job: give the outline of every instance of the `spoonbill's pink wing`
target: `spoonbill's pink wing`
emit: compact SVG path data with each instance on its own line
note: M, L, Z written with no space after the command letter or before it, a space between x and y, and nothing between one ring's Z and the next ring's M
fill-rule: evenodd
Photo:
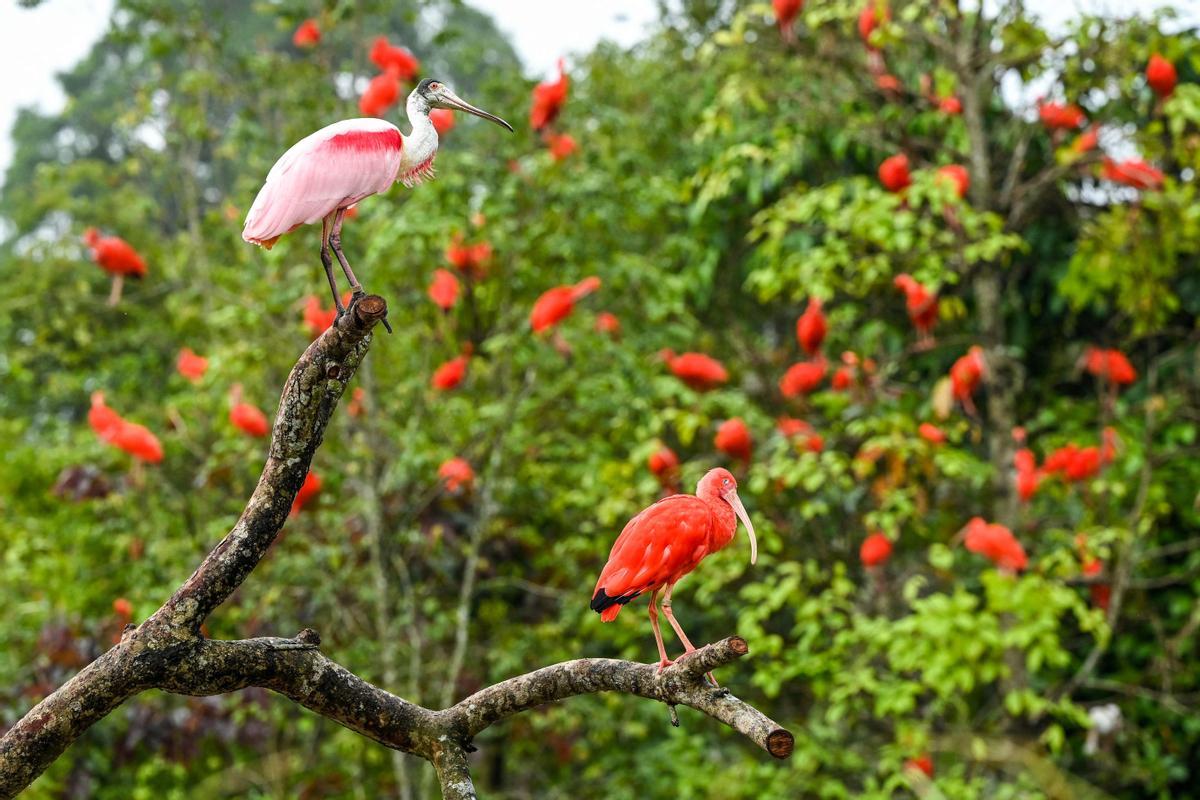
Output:
M623 605L643 592L653 590L672 582L693 569L707 553L713 524L713 514L707 503L692 495L675 495L659 501L630 520L615 543L594 591L591 608L602 613L605 621L611 620Z
M269 247L282 235L301 225L317 222L338 209L346 207L367 196L387 190L395 180L400 164L403 141L399 128L384 120L361 118L334 123L310 135L291 147L272 167L247 216L243 234L243 240Z

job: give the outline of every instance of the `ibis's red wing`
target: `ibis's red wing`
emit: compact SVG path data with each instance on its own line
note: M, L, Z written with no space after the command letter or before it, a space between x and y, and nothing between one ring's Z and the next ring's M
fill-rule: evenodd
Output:
M615 604L624 604L641 593L659 588L678 579L695 567L708 552L714 522L712 512L705 502L692 495L675 495L659 501L630 520L615 543L594 590L592 608L602 612Z

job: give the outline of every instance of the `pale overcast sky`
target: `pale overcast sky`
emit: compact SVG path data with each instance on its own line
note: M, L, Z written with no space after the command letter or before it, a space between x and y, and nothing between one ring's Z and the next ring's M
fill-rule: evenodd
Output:
M35 9L22 9L12 0L0 0L0 75L6 76L0 83L0 171L6 167L11 156L9 133L18 107L34 105L49 111L60 108L64 100L53 75L73 65L103 32L114 0L48 0ZM501 29L511 36L531 75L549 75L557 58L564 53L585 52L602 38L629 45L639 39L655 16L654 0L469 0L474 5L492 14ZM1174 5L1191 18L1200 21L1200 0L1029 0L1029 6L1037 10L1052 26L1084 9L1123 14L1149 10L1162 5Z

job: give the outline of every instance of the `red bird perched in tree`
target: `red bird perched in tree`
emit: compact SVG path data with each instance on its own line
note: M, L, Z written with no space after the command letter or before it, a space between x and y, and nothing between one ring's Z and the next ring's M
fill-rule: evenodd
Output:
M1153 54L1148 61L1145 73L1147 83L1160 98L1167 98L1172 94L1177 84L1177 72L1173 63L1158 54Z
M1074 130L1083 126L1087 120L1086 115L1078 105L1050 102L1039 105L1039 116L1042 123L1046 128L1052 131L1065 130Z
M1097 147L1099 140L1099 127L1093 127L1078 136L1071 146L1071 151L1078 155L1081 155L1091 151Z
M400 81L396 73L389 71L380 74L372 78L360 98L359 105L360 112L365 116L372 117L382 117L390 107L396 103L400 95Z
M117 429L123 422L118 412L107 406L102 392L96 391L90 395L90 408L88 414L88 421L91 428L102 441L111 444Z
M322 308L320 301L315 295L309 295L306 299L303 314L303 321L310 334L311 338L315 339L319 336L333 324L337 316L337 307L332 307L327 310Z
M931 757L926 753L915 758L909 759L904 763L905 770L921 772L928 778L932 778L934 774L934 766Z
M924 422L918 428L918 432L921 438L933 445L940 445L945 443L946 439L945 433L938 427L932 423Z
M438 475L448 492L457 493L461 490L470 490L475 476L473 469L467 461L459 456L447 460L440 465Z
M322 480L318 474L310 470L307 474L293 501L290 512L291 517L299 514L303 509L307 505L320 493L322 486Z
M178 355L176 365L178 373L193 383L199 383L205 374L208 366L208 359L198 355L189 348L182 348Z
M1105 179L1140 190L1156 190L1161 188L1165 179L1164 173L1150 165L1141 159L1133 158L1118 162L1105 156L1103 163L1102 174Z
M672 494L678 492L679 468L679 458L669 447L663 445L648 457L647 465L652 474L657 478L661 486Z
M433 387L440 390L451 390L457 387L465 378L468 364L469 356L464 354L443 363L434 372L431 381Z
M90 227L84 231L83 240L90 249L93 261L113 277L108 304L113 307L118 304L121 298L123 283L126 276L141 278L147 274L147 268L143 259L129 243L119 237L114 236L102 237L96 228Z
M801 443L809 452L818 453L823 450L823 437L813 431L811 425L802 420L785 416L778 419L775 427L784 437Z
M943 97L938 100L938 109L943 113L950 115L957 115L962 113L962 104L960 99L952 95L951 96Z
M999 524L990 524L980 517L972 518L964 529L964 543L968 550L984 556L993 562L998 568L1013 572L1018 572L1026 568L1028 561L1024 549L1007 527Z
M904 272L894 279L894 285L905 293L907 314L918 333L919 344L927 348L933 344L932 331L938 319L938 298L936 294Z
M727 420L720 425L714 438L714 444L718 450L731 457L748 463L751 459L752 449L752 439L749 431L743 420L738 416Z
M551 156L554 161L561 161L567 158L576 152L578 148L577 142L571 135L563 133L564 134L546 134L545 139Z
M1121 351L1114 349L1102 349L1090 346L1085 352L1084 359L1084 365L1088 373L1101 380L1111 383L1114 387L1132 384L1137 378L1137 372L1128 359Z
M1016 471L1015 486L1019 499L1023 502L1027 502L1033 497L1040 485L1042 474L1037 467L1035 454L1029 448L1019 448L1014 455L1014 466Z
M235 384L232 388L230 394L232 404L229 415L230 422L240 430L250 436L259 437L266 436L270 429L268 419L260 409L253 405L242 401L242 388L240 384Z
M310 47L314 46L320 42L322 34L316 20L311 18L304 21L298 26L293 35L293 44L297 47Z
M601 312L596 316L595 323L595 329L597 332L607 334L615 338L620 334L621 327L619 319L612 312Z
M456 126L456 120L453 111L446 109L434 109L430 111L430 120L439 136L444 136Z
M707 391L728 381L728 373L720 362L713 358L701 353L689 352L677 355L669 349L660 354L673 374L695 391Z
M842 366L835 371L831 379L831 388L835 391L844 391L850 388L854 384L855 368L850 366Z
M570 315L574 308L574 304L600 287L601 282L598 277L590 276L573 286L558 286L544 292L535 303L530 313L530 324L533 331L538 332L551 328Z
M899 192L911 185L912 181L909 169L909 162L906 154L898 154L885 159L878 168L878 177L884 188L891 192Z
M891 541L883 534L878 532L869 535L862 543L860 547L860 560L864 567L869 569L878 567L884 564L890 559L893 548Z
M1112 588L1108 583L1092 583L1089 588L1093 604L1106 612L1110 607ZM1099 576L1103 573L1103 562L1097 559L1088 557L1081 565L1083 575L1092 578Z
M777 23L784 41L788 43L794 42L796 37L793 27L794 21L803 7L803 0L772 0L773 9Z
M827 332L827 321L822 309L822 302L819 298L811 297L805 311L797 320L796 329L797 340L802 349L810 356L815 356L819 353Z
M959 198L965 198L970 185L970 180L968 171L963 165L944 165L938 169L935 174L936 179L940 181L945 182L952 186Z
M493 253L492 245L485 240L470 245L464 244L462 234L457 232L445 251L445 257L448 262L465 275L478 279L483 276L490 261Z
M950 377L954 397L961 402L968 413L972 414L976 413L972 397L986 373L986 364L984 360L982 347L974 346L969 349L968 353L955 361L950 370Z
M444 311L449 311L456 304L460 290L460 284L456 276L448 270L438 268L434 273L432 281L427 291L428 295L432 301Z
M860 14L857 23L858 32L864 43L870 47L870 39L872 34L877 27L891 18L888 6L880 0L869 0Z
M124 623L128 623L132 619L133 613L133 607L131 602L127 599L123 597L118 597L113 601L112 606L113 612L122 619Z
M802 395L806 395L816 390L827 374L827 363L823 358L810 361L797 362L791 366L780 380L779 386L782 396L792 398Z
M706 556L723 548L734 538L739 518L746 527L751 546L751 565L757 561L757 544L752 524L737 494L737 482L727 469L717 468L708 472L698 483L695 495L675 495L662 499L630 520L616 541L596 584L590 606L606 623L614 620L624 605L642 593L650 592L650 618L660 657L659 671L673 663L667 656L658 622L657 595L663 590L662 610L688 654L696 649L688 639L672 613L671 596L675 584L698 565Z
M558 80L540 83L534 87L532 95L533 99L530 115L530 125L536 131L540 131L548 126L556 119L567 99L569 84L569 79L565 72L565 60L560 58L557 65L559 73Z
M392 72L396 78L405 81L410 81L420 72L420 62L406 47L390 45L385 36L379 36L373 42L368 58L383 72Z

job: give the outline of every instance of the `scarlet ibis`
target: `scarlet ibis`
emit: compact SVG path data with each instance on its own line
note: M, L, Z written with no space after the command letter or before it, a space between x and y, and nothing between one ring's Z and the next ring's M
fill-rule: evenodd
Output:
M1078 105L1049 102L1039 105L1039 117L1043 125L1051 131L1066 130L1074 130L1083 126L1087 120L1086 115Z
M89 425L100 439L110 444L117 428L123 420L118 413L107 405L103 393L95 390L90 397L90 406L88 414Z
M112 604L112 608L115 614L126 622L132 619L133 611L132 603L127 599L123 597L117 597Z
M533 90L533 99L530 115L530 125L536 131L540 131L550 125L557 117L566 101L569 87L569 79L565 72L565 60L560 58L557 65L559 74L557 80L540 83Z
M119 413L107 406L102 392L97 391L92 393L88 419L89 425L101 440L133 456L138 460L156 464L163 459L164 452L158 438L142 425L130 422L121 417Z
M908 771L919 772L923 773L928 778L932 778L934 774L934 767L932 759L928 754L923 754L914 758L906 760L904 764L904 769Z
M311 338L315 339L331 326L336 319L338 312L336 306L327 310L322 308L319 299L314 295L306 296L303 314L303 321L310 334ZM343 296L343 302L348 302L349 297L348 293Z
M799 442L808 452L819 453L823 448L823 436L814 432L810 424L802 420L785 416L778 419L776 423L776 428L785 438Z
M297 28L293 35L293 44L297 47L310 47L314 46L320 42L322 34L316 20L310 18L302 22Z
M798 319L796 325L796 334L798 342L803 350L810 356L814 356L819 353L827 332L827 321L822 309L822 302L819 298L811 297L805 311Z
M484 239L472 244L465 244L461 233L456 233L444 253L447 262L464 274L477 280L483 277L493 254L492 244Z
M714 445L720 451L733 458L747 463L751 460L752 448L752 438L748 428L743 420L739 417L733 417L723 422L719 427L714 438Z
M438 472L439 478L443 483L447 491L451 493L457 493L461 490L469 490L474 480L474 472L469 462L459 456L447 460L440 465Z
M984 556L993 562L1000 569L1012 572L1018 572L1025 569L1028 562L1026 554L1020 543L1013 535L1010 529L998 523L988 523L981 517L972 518L963 530L964 536L964 543L968 550Z
M208 359L198 355L189 348L183 348L178 355L176 364L178 373L193 383L199 383L205 374L208 366Z
M878 169L878 177L884 188L891 192L899 192L911 185L912 181L909 169L909 161L907 155L900 153L883 160Z
M938 99L938 109L943 113L950 115L959 115L962 111L962 104L960 99L955 96L951 95Z
M249 436L258 437L266 436L270 429L269 421L264 413L254 405L244 402L242 398L242 388L240 384L236 384L232 387L230 395L232 404L229 414L230 423Z
M1071 151L1078 155L1082 155L1095 149L1098 144L1099 128L1094 126L1078 136L1071 145Z
M1137 372L1128 359L1121 351L1114 349L1102 349L1090 346L1086 351L1083 359L1086 370L1092 375L1101 380L1111 383L1114 387L1132 384L1137 378Z
M600 287L601 280L593 275L572 286L564 285L547 290L535 302L530 315L530 324L533 331L538 332L554 327L573 312L574 304Z
M563 133L561 134L549 134L544 137L551 156L554 161L561 161L567 158L577 151L578 145L573 136Z
M891 541L883 534L877 532L871 534L865 538L860 547L860 560L864 567L870 569L878 567L884 564L890 559L893 548Z
M950 378L954 397L962 403L966 411L972 415L976 413L972 396L981 382L986 372L986 363L984 359L982 347L972 346L965 355L956 360L950 369Z
M401 89L400 80L395 72L388 70L371 79L359 100L359 109L362 114L369 117L382 117L399 98Z
M430 113L430 119L440 138L444 136L455 127L456 121L453 112L447 109L433 109Z
M1146 67L1145 74L1147 83L1160 98L1167 98L1172 94L1177 84L1177 72L1173 63L1156 53L1151 56Z
M457 387L465 378L469 356L461 355L455 358L445 362L436 369L431 379L431 383L434 388L441 390L451 390Z
M728 379L728 373L719 361L702 353L689 352L677 355L672 350L663 350L660 354L673 374L691 388L698 391L706 391L725 383Z
M615 338L620 334L621 326L619 319L612 312L601 312L596 317L594 325L597 332L607 334Z
M926 348L933 344L932 331L938 319L938 299L936 294L907 274L903 273L894 278L894 285L905 293L907 314L918 333L918 342L921 347Z
M934 445L940 445L945 443L946 439L945 433L938 427L931 423L926 422L919 425L918 429L918 433L922 439Z
M1105 179L1141 190L1156 190L1161 188L1165 178L1164 173L1150 165L1142 159L1132 158L1117 162L1110 158L1104 157L1102 173Z
M855 369L853 366L845 365L836 369L831 379L831 388L835 391L844 391L848 389L853 385L855 377Z
M1014 466L1016 471L1015 486L1020 502L1028 502L1035 494L1040 485L1043 472L1037 468L1035 453L1027 448L1019 448L1014 455Z
M891 18L890 11L886 3L881 0L869 0L860 14L857 23L858 32L864 43L871 47L871 36L877 27Z
M90 249L93 261L113 277L108 306L116 306L121 298L123 283L126 276L141 278L147 274L146 264L138 252L125 240L116 236L101 236L97 228L89 227L84 232L83 239Z
M410 81L417 75L420 69L420 61L405 47L391 45L385 36L379 36L373 42L368 58L382 71L391 73L401 80Z
M827 373L827 362L821 358L815 360L799 362L791 366L780 380L779 385L781 393L784 397L791 398L811 393L817 389Z
M456 304L460 290L460 283L454 274L444 269L437 269L434 273L433 279L427 291L429 298L444 311L449 311Z
M970 185L969 173L966 168L960 165L951 164L939 167L934 176L939 180L951 186L959 198L965 197Z
M647 465L652 474L656 477L662 487L672 493L676 493L679 475L679 458L669 447L663 445L648 457Z
M351 399L347 406L347 413L351 416L356 418L365 413L366 397L366 393L364 387L357 387L352 391Z
M336 256L356 296L364 293L341 248L341 229L346 209L365 197L387 190L396 181L411 187L433 177L433 163L438 147L438 135L428 115L433 108L458 109L491 121L511 131L512 127L501 118L466 103L441 81L424 78L407 98L407 115L413 130L406 136L391 122L366 118L346 120L329 125L294 144L273 166L248 213L242 235L244 240L270 249L281 236L302 225L322 222L321 258L339 315L345 311L338 294L330 251Z
M1106 583L1092 583L1089 588L1093 604L1106 611L1110 607L1112 587ZM1084 576L1095 578L1103 573L1103 562L1097 559L1088 557L1081 565L1081 571Z
M320 493L323 482L318 474L310 470L307 474L293 501L290 512L291 517L299 514L303 509L307 505Z
M649 614L660 658L659 671L673 663L667 656L659 625L657 604L660 591L664 591L661 606L664 614L683 645L685 654L696 650L672 613L671 596L676 583L695 568L706 556L725 547L735 536L738 518L745 525L751 546L751 565L757 561L757 545L753 527L737 492L737 481L727 469L717 468L708 472L698 483L695 495L678 494L667 497L648 507L629 521L616 541L596 584L590 606L606 623L614 620L624 605L642 593L650 592Z
M784 41L790 43L795 42L795 33L793 27L795 19L803 7L803 0L772 0L773 9L777 23Z

